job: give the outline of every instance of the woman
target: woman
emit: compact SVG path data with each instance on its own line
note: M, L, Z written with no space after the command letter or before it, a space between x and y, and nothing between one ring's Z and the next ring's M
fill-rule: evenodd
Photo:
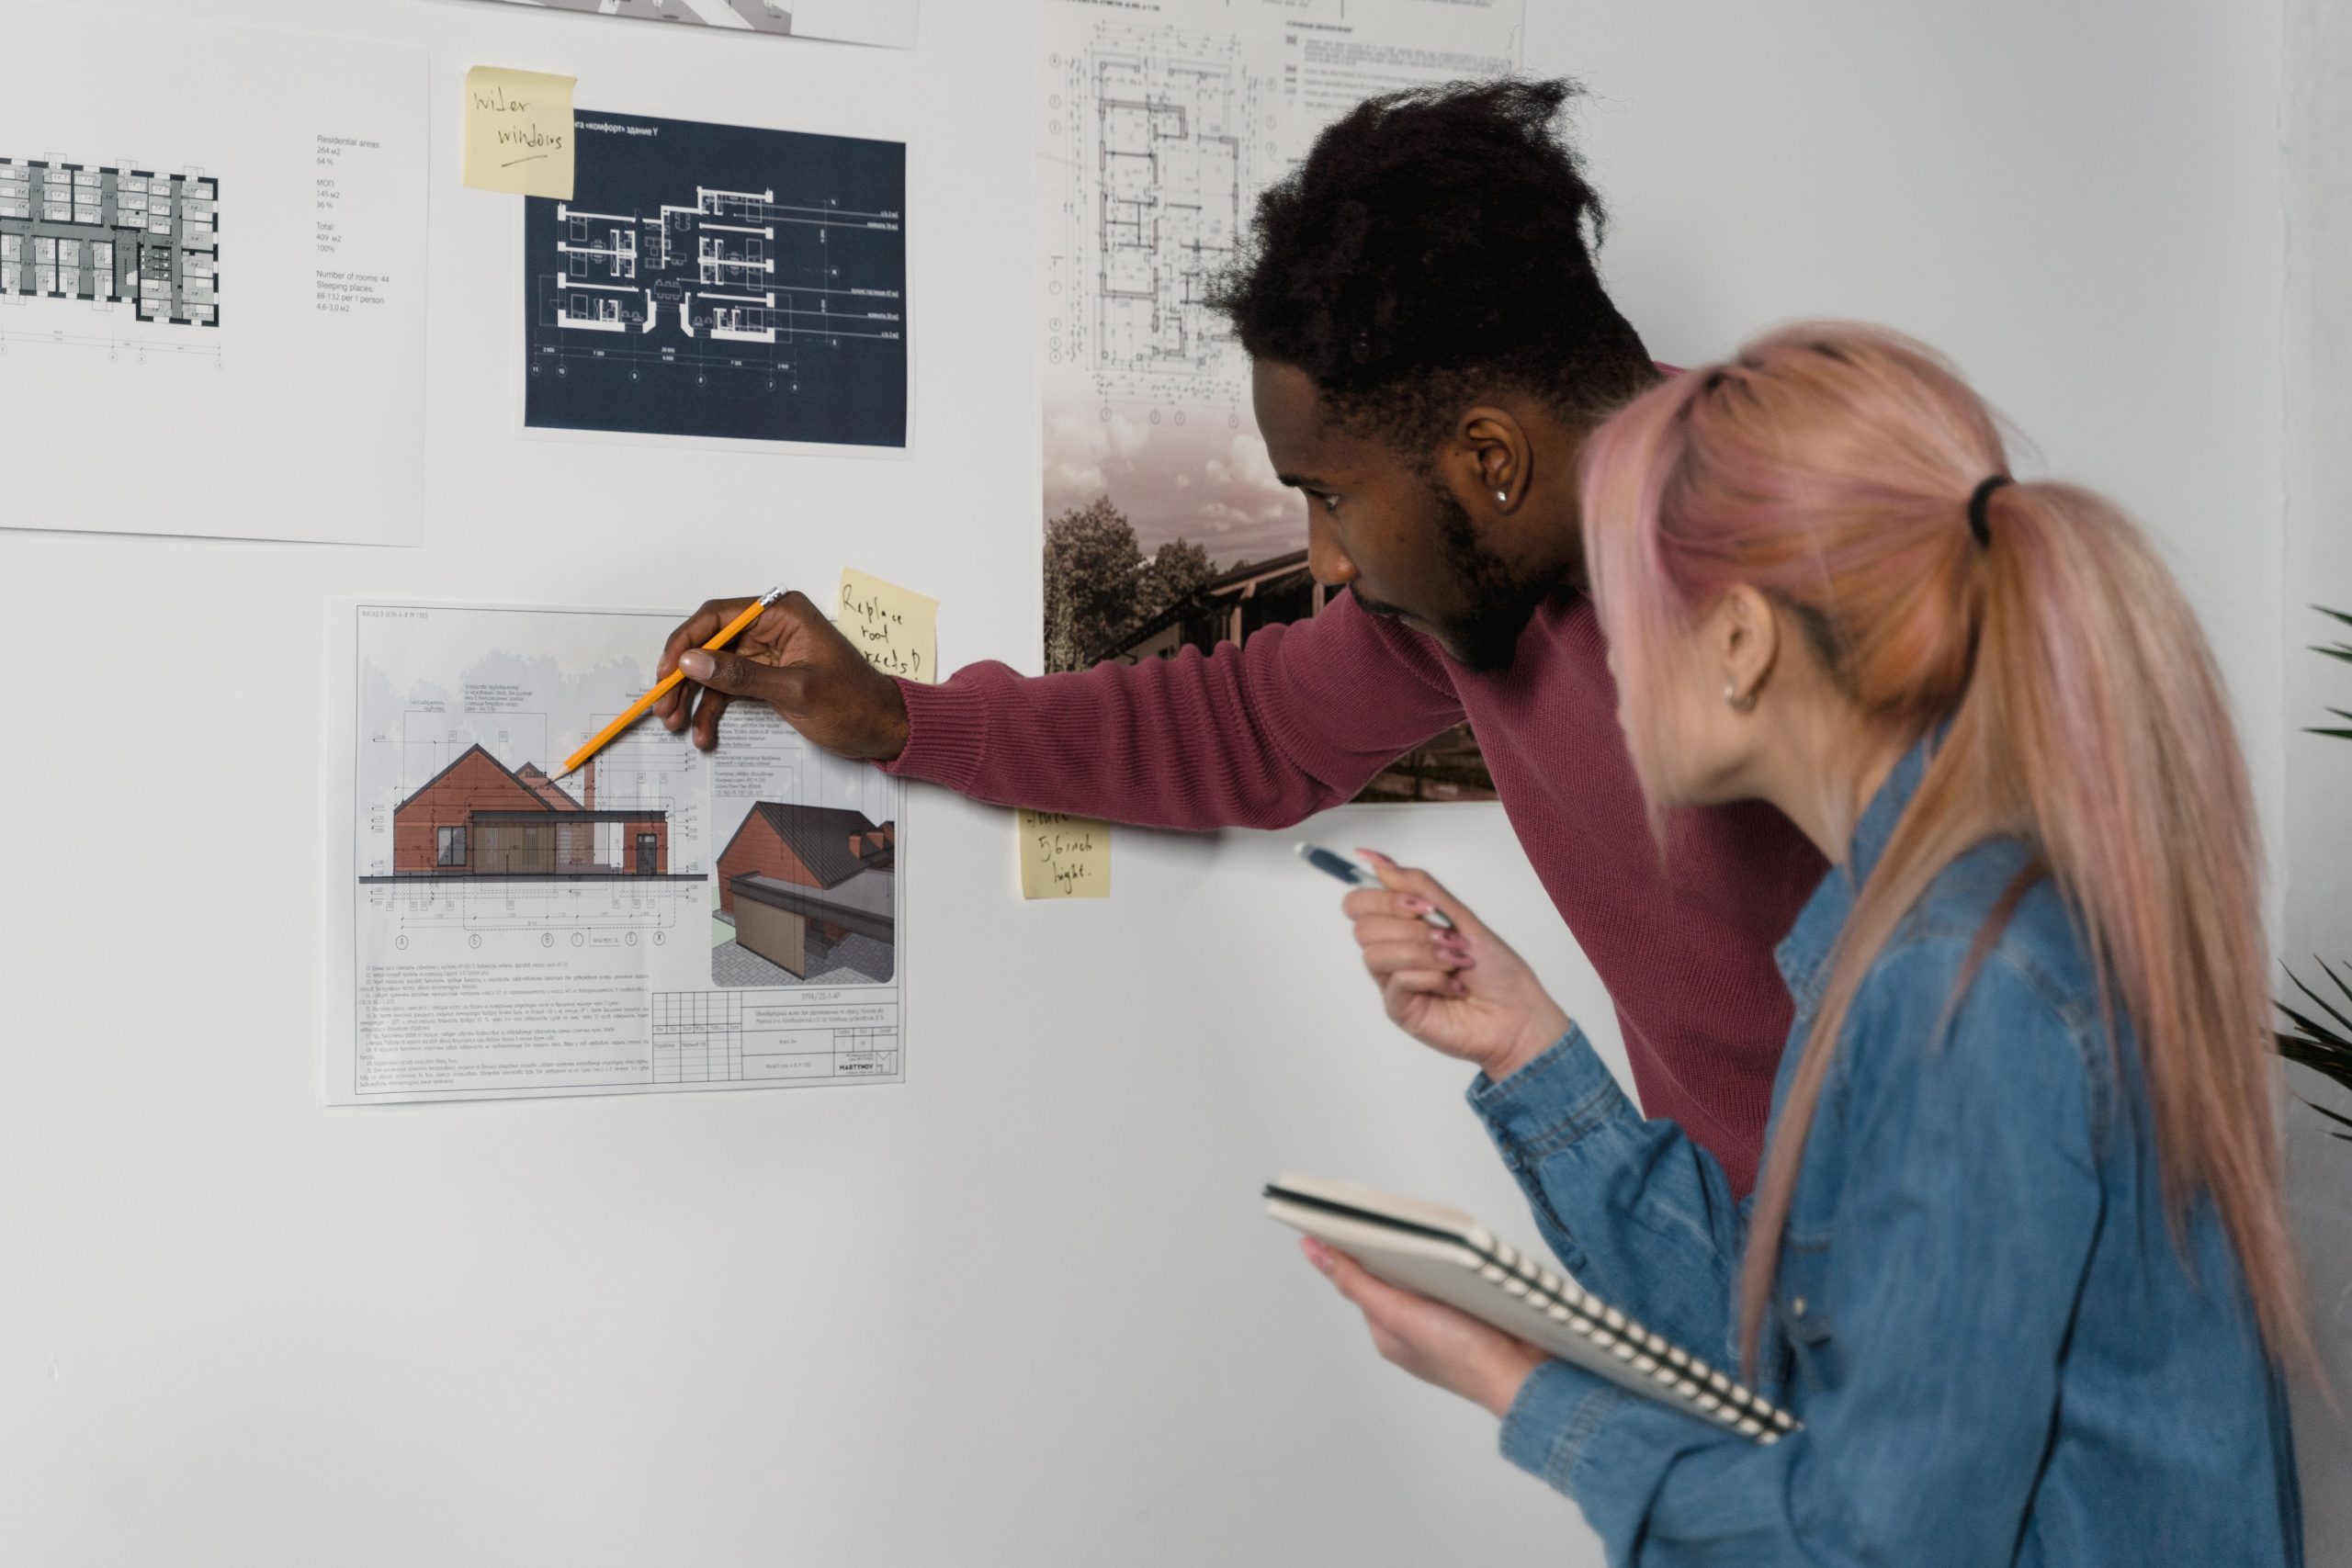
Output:
M2135 527L2081 489L2010 479L1993 416L1942 361L1895 333L1833 324L1785 330L1649 391L1598 431L1582 459L1586 554L1631 754L1672 874L1673 807L1763 798L1802 827L1833 864L1779 953L1797 1005L1752 1208L1674 1123L1641 1120L1585 1041L1512 952L1422 874L1394 868L1347 905L1391 1016L1412 1036L1483 1068L1470 1094L1558 1256L1590 1286L1689 1344L1726 1348L1804 1429L1768 1449L1643 1400L1308 1245L1392 1360L1496 1412L1506 1455L1577 1499L1619 1563L2263 1564L2300 1562L2299 1509L2279 1364L2307 1353L2278 1183L2254 814L2216 671L2189 610ZM1453 918L1453 934L1416 919L1432 906Z

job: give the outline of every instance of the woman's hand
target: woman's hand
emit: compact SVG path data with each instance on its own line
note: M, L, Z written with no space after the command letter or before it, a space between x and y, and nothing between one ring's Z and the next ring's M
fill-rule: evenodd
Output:
M1361 887L1348 894L1342 905L1390 1019L1416 1041L1480 1067L1488 1078L1500 1081L1565 1035L1570 1021L1520 956L1425 872L1401 866L1370 851L1359 851L1384 880L1381 890ZM1419 917L1434 909L1454 922L1451 932L1433 926Z
M1477 1404L1502 1420L1508 1414L1528 1375L1546 1359L1546 1353L1460 1311L1378 1280L1351 1259L1313 1237L1302 1238L1304 1254L1363 1314L1376 1349L1384 1358L1419 1378Z

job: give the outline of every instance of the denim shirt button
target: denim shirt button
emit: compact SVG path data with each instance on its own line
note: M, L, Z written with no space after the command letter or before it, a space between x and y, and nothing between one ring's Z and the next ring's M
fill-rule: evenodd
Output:
M1794 1316L1802 1318L1806 1314L1806 1303L1804 1297L1799 1296L1793 1299L1792 1303L1792 1312Z

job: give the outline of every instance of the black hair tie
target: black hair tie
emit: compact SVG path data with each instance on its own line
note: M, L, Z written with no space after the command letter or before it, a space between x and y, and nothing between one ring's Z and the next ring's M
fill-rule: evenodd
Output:
M1989 547L1989 526L1986 509L1990 495L1994 491L2014 482L2009 475L1996 473L1981 480L1971 493L1967 504L1967 521L1973 537L1980 548Z

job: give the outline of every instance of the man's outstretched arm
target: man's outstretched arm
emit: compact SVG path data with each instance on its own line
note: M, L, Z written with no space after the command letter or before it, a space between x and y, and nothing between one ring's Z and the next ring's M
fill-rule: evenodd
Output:
M1460 721L1463 711L1435 646L1407 628L1374 618L1343 596L1313 621L1262 628L1241 646L1048 677L1025 677L992 660L967 667L937 687L904 682L876 672L803 596L794 593L772 608L729 649L707 655L697 647L749 601L716 601L675 630L663 652L659 673L682 666L689 678L654 710L674 730L692 724L697 745L715 745L719 719L731 697L764 701L816 744L984 800L1170 828L1279 827L1349 798L1394 758Z

